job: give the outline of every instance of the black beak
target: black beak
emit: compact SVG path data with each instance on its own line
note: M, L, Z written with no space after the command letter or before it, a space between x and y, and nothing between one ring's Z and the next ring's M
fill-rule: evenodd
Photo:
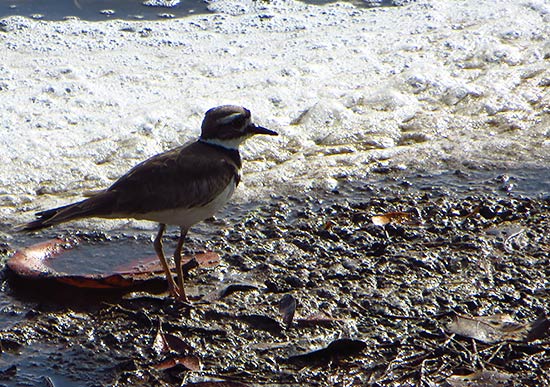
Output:
M257 134L274 135L272 136L278 135L278 133L269 129L259 126L255 124L251 123L247 128L247 132L254 135Z

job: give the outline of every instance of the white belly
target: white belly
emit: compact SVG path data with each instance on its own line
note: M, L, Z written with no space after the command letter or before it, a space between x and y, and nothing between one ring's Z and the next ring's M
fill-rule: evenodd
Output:
M232 181L216 198L202 207L190 208L177 208L160 211L144 214L139 214L133 217L137 219L149 220L170 225L177 225L184 228L189 228L195 224L211 217L226 204L233 194L236 187L235 181Z

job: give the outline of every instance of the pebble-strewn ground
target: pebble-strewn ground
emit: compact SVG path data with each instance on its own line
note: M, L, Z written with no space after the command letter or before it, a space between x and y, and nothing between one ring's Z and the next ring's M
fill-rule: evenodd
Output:
M123 299L82 295L64 305L43 287L40 300L20 284L13 290L4 282L7 292L36 305L22 320L1 332L0 372L25 362L21 354L46 343L49 351L41 359L55 364L54 373L86 386L176 385L207 380L230 380L252 385L314 386L415 385L428 384L463 386L467 379L486 378L508 385L548 385L550 356L547 314L550 303L548 284L550 261L550 200L542 199L513 198L499 192L454 194L443 187L412 189L402 179L375 188L359 182L345 184L341 191L308 196L274 197L271 204L260 207L233 226L217 221L214 239L207 245L222 255L222 263L216 268L191 272L187 291L196 298L192 309L166 298L147 295ZM401 221L381 227L373 225L371 216L392 211L410 212ZM282 298L289 305L295 300L297 313L287 329L278 306ZM471 319L481 316L492 319L492 324ZM17 377L3 376L9 386Z

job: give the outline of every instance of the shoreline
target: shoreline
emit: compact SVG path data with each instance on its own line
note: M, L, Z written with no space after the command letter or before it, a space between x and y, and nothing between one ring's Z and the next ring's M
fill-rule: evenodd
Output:
M448 347L452 316L482 317L505 313L517 323L529 326L546 313L550 295L544 284L548 265L550 201L511 197L499 192L454 194L447 186L416 190L397 180L378 187L359 182L349 187L358 194L353 200L345 190L317 197L301 195L263 205L227 229L217 226L205 247L220 253L222 262L216 268L195 270L188 279L189 293L196 301L191 310L162 295L135 293L127 296L72 292L77 298L67 298L66 289L49 293L43 286L38 296L33 287L2 281L12 305L3 311L12 314L11 322L1 330L3 344L18 348L4 355L3 369L14 364L28 381L45 375L57 380L89 386L100 384L127 386L143 383L166 385L185 381L231 380L253 386L271 382L292 386L304 385L321 386L345 374L363 384L372 379L390 385L417 380L414 372L404 375L397 371L412 366L405 359L417 353L419 341L431 350L421 352L435 364L424 371L424 378L438 383L478 371L481 363L486 371L497 372L514 386L545 381L542 363L549 353L547 330L536 341L523 341L501 356L491 357L490 345L477 341L479 363L471 363L466 355L472 339L455 335ZM362 350L350 352L331 366L316 363L315 357L296 357L327 346L337 338L349 339ZM403 210L413 214L412 222L379 227L372 224L371 215ZM277 305L288 294L298 301L295 321L285 330ZM159 334L175 336L186 346L157 351L153 345ZM174 356L197 359L202 366L195 368L159 366ZM64 366L52 372L50 366L52 360ZM396 372L387 372L392 363ZM431 358L432 349L439 354Z
M167 21L45 22L16 17L4 18L0 43L5 49L0 86L0 159L0 215L17 224L19 212L30 212L76 198L80 192L103 188L136 163L156 153L186 142L196 136L203 112L210 107L226 103L246 104L257 121L282 133L276 141L254 140L243 149L245 179L240 194L245 199L269 194L273 186L285 192L333 188L338 177L362 178L381 164L389 168L449 169L469 166L547 164L550 147L547 89L549 47L543 37L550 35L547 8L535 1L521 5L514 2L495 8L471 0L451 9L446 2L364 10L347 3L316 6L293 2L274 2L236 12L232 7L220 13ZM523 14L522 21L511 15Z

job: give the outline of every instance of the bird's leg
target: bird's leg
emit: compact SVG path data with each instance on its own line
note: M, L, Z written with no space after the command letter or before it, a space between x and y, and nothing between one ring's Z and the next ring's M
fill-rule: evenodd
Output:
M180 292L180 296L179 297L181 301L188 302L185 292L184 285L184 276L182 268L182 250L185 238L188 232L188 229L181 227L180 230L180 236L174 254L174 259L176 267L177 277L178 275L178 284Z
M179 298L181 292L174 281L169 265L164 255L162 241L162 239L166 226L165 224L160 223L158 232L156 237L154 241L154 248L164 270L168 284L168 288L170 295Z

